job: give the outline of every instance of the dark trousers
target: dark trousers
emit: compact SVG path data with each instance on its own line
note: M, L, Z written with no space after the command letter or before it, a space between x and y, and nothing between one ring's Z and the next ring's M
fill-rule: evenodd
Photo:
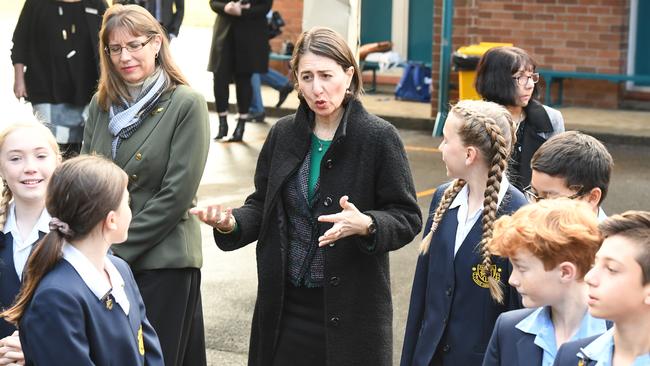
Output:
M150 270L135 272L134 276L139 287L146 309L147 317L158 334L166 366L203 366L207 365L200 287L201 276L200 269L194 268L184 268L182 269L166 269Z
M238 112L244 114L248 113L251 103L252 97L251 74L236 74L232 75L232 71L227 72L213 72L214 86L214 92L216 104L216 108L219 113L228 111L229 89L229 84L233 77L235 79L237 102Z

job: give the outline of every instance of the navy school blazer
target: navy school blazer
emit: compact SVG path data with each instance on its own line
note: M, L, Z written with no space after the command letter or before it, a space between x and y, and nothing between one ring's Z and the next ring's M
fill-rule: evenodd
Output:
M457 227L457 208L447 210L434 234L428 253L419 255L413 284L400 366L429 366L435 354L436 361L446 365L481 365L497 316L503 312L521 308L521 301L515 289L506 285L512 268L507 259L494 256L492 270L504 284L504 304L498 304L492 300L486 281L486 276L477 265L483 262L477 245L480 241L482 229L481 225L482 214L472 228L455 256L453 252ZM526 203L524 196L514 186L510 185L496 215L511 214ZM425 235L429 232L433 214L444 191L448 187L448 183L437 188L431 203L427 224L424 231Z
M4 234L0 230L0 309L4 310L12 306L21 286L21 281L16 272L13 256L13 238L11 233ZM0 318L0 339L10 335L16 330L15 326ZM39 241L46 233L39 232Z
M483 366L541 365L543 358L543 350L534 343L536 335L524 332L516 328L517 324L533 312L539 308L526 308L512 311L501 314L498 318L483 361ZM608 329L613 326L613 322L607 321L606 325Z
M536 336L532 334L524 332L516 328L517 324L536 310L538 308L527 308L512 311L501 314L498 318L487 350L483 362L483 366L493 366L502 365L506 366L515 365L541 365L543 357L543 350L534 343Z
M107 306L106 301L99 300L87 286L71 264L62 258L40 282L19 324L20 338L27 365L70 366L94 365L98 366L119 365L137 366L142 365L153 366L164 365L160 344L156 334L146 317L145 308L136 283L126 262L109 254L110 259L123 277L127 296L130 303L128 318L114 300L112 310Z
M595 366L598 361L586 359L583 360L577 356L581 349L587 346L601 335L597 335L565 343L558 350L553 366Z

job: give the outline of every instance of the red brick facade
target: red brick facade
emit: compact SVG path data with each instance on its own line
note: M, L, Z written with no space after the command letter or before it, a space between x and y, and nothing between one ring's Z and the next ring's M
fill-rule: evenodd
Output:
M622 0L455 0L452 49L465 45L488 41L497 42L509 42L528 51L537 61L540 68L603 73L625 73L627 60L629 1ZM595 106L603 108L617 108L624 94L623 85L603 81L581 80L565 80L564 85L564 105ZM436 112L439 68L442 0L434 0L433 83L432 113ZM457 77L455 72L450 78L455 84ZM451 91L451 99L457 98L457 92Z
M302 30L303 0L273 0L273 9L279 12L282 16L286 24L282 29L283 30L282 34L271 40L270 43L272 51L276 52L280 52L283 41L291 41L294 45ZM272 61L269 66L284 73L288 73L288 66L286 62Z

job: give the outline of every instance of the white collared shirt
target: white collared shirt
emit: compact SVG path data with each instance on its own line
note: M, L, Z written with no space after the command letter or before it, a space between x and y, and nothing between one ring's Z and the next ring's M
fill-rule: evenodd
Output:
M454 199L448 209L450 209L458 207L457 218L458 223L455 240L454 257L465 239L480 216L483 210L483 205L473 213L468 212L469 208L468 206L469 190L468 183L464 186ZM505 195L510 184L504 173L498 194L498 198L497 207L499 207Z
M3 229L3 233L6 234L11 233L13 240L13 255L14 265L18 278L22 280L22 274L33 245L39 238L39 232L45 233L49 233L49 224L51 217L48 212L44 208L36 223L27 236L25 240L22 240L22 236L17 225L15 209L15 204L13 201L10 205L6 223Z
M65 243L63 247L63 258L72 265L88 287L99 300L103 300L109 292L113 296L124 312L128 317L130 304L125 291L125 283L120 273L108 257L104 257L104 263L105 269L110 279L110 283L93 265L85 255L71 244Z

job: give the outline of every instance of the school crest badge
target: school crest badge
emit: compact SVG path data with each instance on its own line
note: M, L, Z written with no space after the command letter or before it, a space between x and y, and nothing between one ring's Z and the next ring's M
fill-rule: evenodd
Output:
M488 279L488 274L485 266L481 264L478 264L472 267L472 278L475 284L483 288L489 288ZM492 277L496 280L500 281L502 269L496 265L492 264L489 269Z

